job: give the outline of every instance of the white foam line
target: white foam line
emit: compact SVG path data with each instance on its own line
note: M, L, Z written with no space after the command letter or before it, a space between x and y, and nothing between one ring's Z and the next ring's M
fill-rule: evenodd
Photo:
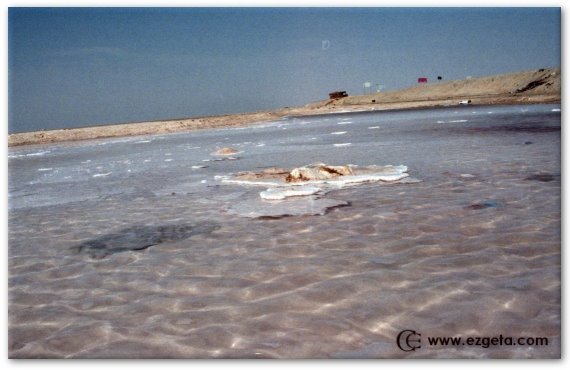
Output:
M553 112L560 112L561 110L562 109L554 108L550 110Z
M350 124L354 123L350 121L345 121L343 122L337 122L338 125L342 125Z
M347 133L346 131L340 131L336 132L332 132L331 135L343 135Z
M51 152L52 151L41 151L39 152L27 154L25 155L28 156L42 156Z
M136 143L149 143L152 141L150 140L143 140L139 141L134 142Z
M332 144L336 147L343 147L352 145L352 143L334 143L336 144Z
M53 170L53 168L40 168L36 171L49 171Z
M378 182L376 181L390 182L397 181L404 178L410 175L406 173L399 173L401 174L383 175L373 175L375 174L364 175L346 176L341 180L328 180L327 183L332 184L339 185L354 184L366 182Z
M368 129L378 129L381 127L377 126L372 126L368 127Z
M169 162L174 160L170 158L169 159L165 159L164 162Z
M306 186L301 186L303 187L298 187L286 189L278 189L272 188L265 190L267 191L260 192L260 198L268 200L280 200L284 199L288 197L299 196L313 195L322 190L318 187Z
M453 120L449 121L449 123L455 123L468 122L468 120Z
M195 165L190 167L193 169L207 168L207 166L201 165Z
M113 172L107 172L109 173L97 174L95 174L91 177L102 177L110 175Z
M8 155L8 158L17 158L33 156L41 156L51 152L52 151L45 151L43 152L39 152L27 154L16 154Z

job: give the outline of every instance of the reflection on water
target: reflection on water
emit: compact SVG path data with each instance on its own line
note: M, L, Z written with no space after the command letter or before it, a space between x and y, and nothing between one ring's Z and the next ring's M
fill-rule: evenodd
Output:
M478 126L507 125L510 119L560 128L560 113L550 112L551 106L531 107L530 111L513 117L518 108L483 107L480 119L470 110L463 115L452 110L351 115L352 124L344 126L353 145L349 148L334 148L330 127L342 119L333 116L316 118L301 126L292 121L287 130L271 125L250 130L223 130L177 135L141 144L108 144L102 153L95 142L10 152L9 275L9 349L11 358L59 357L308 358L489 358L560 357L560 131L537 130L459 133L455 125ZM347 205L331 208L321 216L299 215L276 219L251 219L230 211L260 201L259 189L215 182L214 176L272 166L289 167L319 160L334 163L372 164L405 163L421 182L403 185L366 184L332 191L325 197ZM394 340L402 329L414 329L426 336L532 336L549 338L550 346L426 348L413 352L401 352ZM216 149L217 142L244 143L240 160L212 162L208 168L192 169ZM92 174L113 171L111 175L93 179ZM125 152L132 151L131 164L125 162ZM452 120L468 120L456 123L435 123ZM173 161L164 163L165 152ZM46 155L28 156L50 150Z

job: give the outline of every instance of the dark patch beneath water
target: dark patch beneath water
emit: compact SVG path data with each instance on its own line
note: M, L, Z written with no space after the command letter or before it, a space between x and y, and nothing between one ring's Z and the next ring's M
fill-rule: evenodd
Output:
M469 128L465 130L472 133L482 133L505 132L518 132L537 133L556 132L561 130L560 126L547 125L539 123L533 124L519 124L501 125L484 127Z
M208 234L220 228L219 225L212 223L201 223L193 225L173 225L151 226L133 226L119 231L115 233L108 234L86 242L76 246L71 247L72 251L78 254L86 254L95 259L101 259L111 254L130 251L140 251L152 246L167 242L183 240L198 234Z
M262 220L278 220L289 217L306 216L313 216L310 214L284 214L280 215L264 215L256 217L257 219ZM322 211L321 215L323 215L327 214L333 210L339 208L351 206L351 203L347 201L342 202L344 203L340 203L337 205L333 205L328 207Z
M545 182L549 182L554 180L554 176L551 174L535 174L525 178L525 180L538 181Z
M499 208L501 204L495 201L486 201L484 202L472 204L464 208L474 210L479 210L489 208Z
M455 135L458 134L471 134L469 135L479 134L483 135L501 133L542 133L561 132L561 127L559 122L552 122L545 119L534 119L521 122L511 122L504 120L495 121L486 123L480 122L468 122L459 125L439 127L435 130L449 134ZM528 140L524 142L527 145L534 143Z

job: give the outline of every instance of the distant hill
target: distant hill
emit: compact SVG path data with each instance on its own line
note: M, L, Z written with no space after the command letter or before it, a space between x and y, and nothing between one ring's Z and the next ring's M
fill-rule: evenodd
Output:
M469 79L423 84L401 90L362 95L351 96L336 100L328 100L312 103L305 107L310 108L318 108L324 106L344 106L377 103L375 104L390 103L459 99L500 96L513 98L525 96L542 95L560 95L561 83L560 68L546 68L543 69Z

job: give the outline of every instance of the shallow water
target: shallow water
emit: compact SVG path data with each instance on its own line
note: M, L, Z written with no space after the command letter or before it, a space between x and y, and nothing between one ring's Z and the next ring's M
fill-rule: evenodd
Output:
M9 152L9 350L11 358L56 357L155 357L404 358L545 358L560 357L560 114L558 105L500 107L496 106L335 115L286 119L247 128L195 131L190 133L11 148ZM261 202L259 192L267 188L220 183L214 176L272 167L296 167L313 162L365 165L407 165L409 174L423 182L407 184L366 184L329 192L324 199L344 203L323 215L253 218L232 215L234 207ZM426 336L499 336L548 337L549 346L431 347L425 342ZM421 332L424 342L419 350L404 353L396 345L397 334L406 328ZM205 162L217 148L230 146L242 151L236 160ZM95 245L106 253L79 253ZM340 122L346 134L334 135Z

